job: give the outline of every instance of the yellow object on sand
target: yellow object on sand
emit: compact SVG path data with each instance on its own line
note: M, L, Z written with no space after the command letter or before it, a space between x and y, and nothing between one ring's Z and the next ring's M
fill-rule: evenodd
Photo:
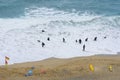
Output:
M111 73L113 70L112 65L111 64L108 68Z
M94 72L94 67L91 63L89 66L90 71Z

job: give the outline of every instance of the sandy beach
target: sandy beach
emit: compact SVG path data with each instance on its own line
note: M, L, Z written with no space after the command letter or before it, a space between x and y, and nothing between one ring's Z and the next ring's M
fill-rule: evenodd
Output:
M96 56L84 57L80 57L65 59L50 58L45 60L34 62L21 63L17 64L10 65L6 67L7 66L0 66L0 80L120 80L120 55L115 55L113 56ZM34 75L25 77L25 74L28 73L26 72L32 68L30 67L34 67L33 72L33 74ZM92 64L94 67L94 72L90 71L89 66L89 64ZM111 71L110 72L108 68L110 64L111 65L113 70Z

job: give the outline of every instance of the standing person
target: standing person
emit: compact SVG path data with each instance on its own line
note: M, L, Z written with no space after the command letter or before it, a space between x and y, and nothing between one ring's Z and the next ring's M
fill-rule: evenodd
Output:
M64 37L63 40L64 44L66 42Z
M42 41L42 47L46 46L45 45L44 41L43 43Z
M83 46L83 51L85 51L85 43Z
M50 38L48 36L47 40L50 41Z
M85 40L87 43L88 39L88 38L86 38Z
M79 41L75 40L76 43Z
M79 41L80 45L82 42L82 40L80 38Z
M95 36L94 41L97 41L97 37L96 38Z

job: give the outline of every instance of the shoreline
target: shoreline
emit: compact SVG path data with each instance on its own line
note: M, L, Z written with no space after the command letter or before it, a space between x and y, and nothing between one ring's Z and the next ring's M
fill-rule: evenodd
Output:
M115 54L98 54L86 56L76 56L64 58L53 57L49 57L44 59L38 60L28 61L15 63L7 64L10 65L18 64L27 63L34 62L46 60L51 58L62 59L70 59L79 57L80 58L88 57L97 56L120 56L120 53L119 52ZM0 66L5 66L5 64L1 64Z

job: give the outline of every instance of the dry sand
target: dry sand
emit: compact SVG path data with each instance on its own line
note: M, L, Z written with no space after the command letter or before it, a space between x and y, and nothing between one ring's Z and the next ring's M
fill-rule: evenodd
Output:
M98 56L84 57L80 57L65 59L50 58L42 61L32 62L22 63L10 65L6 68L5 66L0 66L0 80L120 80L120 55L115 55L117 56ZM23 76L27 73L27 71L33 66L36 68L33 71L33 75L28 77ZM95 66L95 71L93 72L92 73L89 69L89 64L93 64L94 68ZM112 65L113 69L113 70L111 73L108 68L109 65ZM43 70L45 73L40 72Z

